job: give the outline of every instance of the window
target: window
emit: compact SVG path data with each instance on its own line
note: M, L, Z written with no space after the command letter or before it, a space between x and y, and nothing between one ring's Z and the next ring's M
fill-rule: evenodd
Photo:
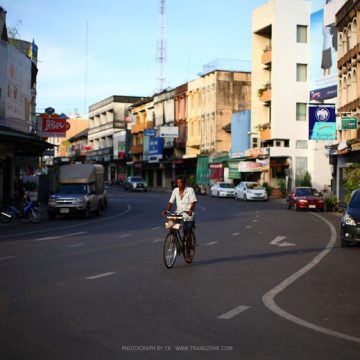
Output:
M296 72L297 70L296 76L296 80L300 82L306 82L307 80L307 65L305 64L296 64L297 67Z
M307 140L296 140L296 149L306 149L308 148L308 144Z
M307 105L306 103L296 103L296 120L299 121L306 121L306 117Z
M307 43L307 26L301 25L297 25L297 43Z
M276 145L274 146L278 147L281 147L282 144L281 141L276 141L275 143Z

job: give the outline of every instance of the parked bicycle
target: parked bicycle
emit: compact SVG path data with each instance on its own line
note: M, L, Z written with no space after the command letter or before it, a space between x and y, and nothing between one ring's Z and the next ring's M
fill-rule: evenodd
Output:
M20 221L21 218L26 218L32 223L39 223L41 220L41 215L39 210L35 208L33 202L29 200L25 200L23 209L19 209L13 205L8 205L3 207L0 211L0 221L4 223L8 223L16 219Z
M196 247L196 238L194 232L191 230L182 235L180 231L182 226L183 218L182 213L173 213L167 212L168 215L166 217L165 228L169 230L164 242L163 253L164 264L168 268L172 268L175 263L177 255L183 254L186 263L191 263L194 259Z

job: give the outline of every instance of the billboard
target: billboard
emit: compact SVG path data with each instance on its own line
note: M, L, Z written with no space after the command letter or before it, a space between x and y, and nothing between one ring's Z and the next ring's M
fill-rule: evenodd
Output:
M336 117L335 104L326 104L322 105L318 104L309 104L309 140L336 140Z
M42 130L41 132L43 137L66 137L66 131L68 127L66 119L60 118L58 114L54 114L50 115L46 114L42 114Z
M337 65L337 51L338 47L337 38L337 32L335 24L335 14L343 4L345 0L312 0L312 8L314 12L311 15L310 23L311 33L311 61L310 84L310 101L321 101L337 97L337 86L338 82Z
M113 134L113 159L125 159L126 157L126 131L122 131Z

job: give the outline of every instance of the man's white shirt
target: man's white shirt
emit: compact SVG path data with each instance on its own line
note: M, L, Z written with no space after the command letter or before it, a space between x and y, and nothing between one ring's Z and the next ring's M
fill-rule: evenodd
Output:
M192 203L197 201L193 188L189 187L185 187L182 197L181 195L180 197L179 188L175 188L173 191L170 199L169 202L173 204L176 201L177 212L185 211L189 211ZM191 217L188 214L184 213L183 216L184 221L194 221L194 211Z

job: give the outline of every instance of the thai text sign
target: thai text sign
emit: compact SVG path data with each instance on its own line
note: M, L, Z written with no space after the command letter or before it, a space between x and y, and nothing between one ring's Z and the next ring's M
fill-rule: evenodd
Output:
M357 117L342 117L341 122L342 126L341 127L342 130L355 130L358 128L358 124Z
M336 121L335 104L309 104L309 140L336 140Z
M42 117L42 136L45 137L66 137L67 124L66 119L62 119L58 117L60 116L56 114L49 115L47 114L43 114Z

